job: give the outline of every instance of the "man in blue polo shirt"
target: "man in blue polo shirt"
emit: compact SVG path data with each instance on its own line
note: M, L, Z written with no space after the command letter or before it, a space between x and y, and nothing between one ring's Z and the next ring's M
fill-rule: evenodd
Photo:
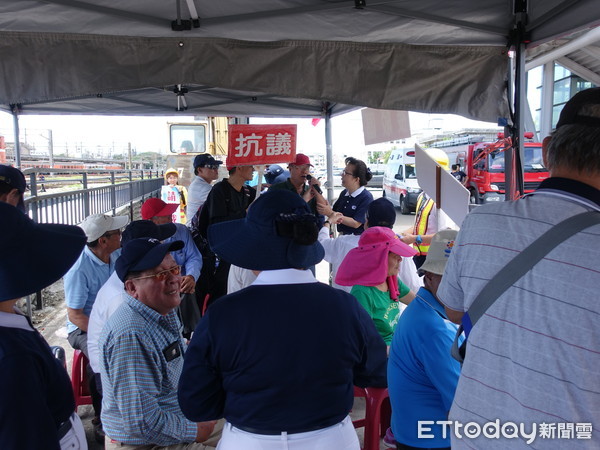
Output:
M442 305L436 295L449 256L458 231L447 229L439 232L434 235L426 260L419 272L424 275L424 286L419 290L415 299L409 304L399 320L392 340L388 365L388 387L392 410L392 430L399 450L422 449L450 449L450 431L433 422L446 420L452 403L460 372L460 365L449 353L458 326L449 321Z
M67 323L68 341L73 348L81 350L89 359L87 336L89 317L98 292L113 272L115 267L115 262L120 253L120 231L128 222L128 218L124 216L117 216L113 217L101 214L95 214L87 217L80 225L87 237L87 244L78 260L67 273L64 278L65 301L67 308ZM95 413L94 421L97 441L103 440L100 421L101 401L101 389L96 385L95 376L89 368L90 389Z

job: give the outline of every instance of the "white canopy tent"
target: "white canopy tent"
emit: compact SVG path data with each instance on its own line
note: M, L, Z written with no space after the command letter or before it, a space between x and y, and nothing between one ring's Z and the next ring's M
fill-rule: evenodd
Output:
M358 106L426 112L459 114L469 118L496 122L500 117L515 125L523 122L522 90L524 79L524 49L573 32L592 28L600 23L600 2L593 0L421 0L417 2L404 0L223 0L216 2L196 0L0 0L0 108L19 114L60 113L131 114L171 114L176 107L188 114L328 116ZM516 48L516 71L510 71L507 49ZM516 106L509 81L516 72Z

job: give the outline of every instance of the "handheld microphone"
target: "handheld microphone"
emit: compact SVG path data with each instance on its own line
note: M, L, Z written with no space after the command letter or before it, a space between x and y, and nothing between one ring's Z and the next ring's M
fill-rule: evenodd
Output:
M315 184L313 185L312 185L318 193L322 195L323 193L319 185ZM310 182L313 177L309 174L306 175L306 179L310 184Z

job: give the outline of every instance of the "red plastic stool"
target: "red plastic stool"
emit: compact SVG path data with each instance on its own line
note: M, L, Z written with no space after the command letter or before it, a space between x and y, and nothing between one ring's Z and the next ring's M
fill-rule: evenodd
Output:
M72 386L75 399L75 412L77 412L78 406L92 404L92 399L89 390L87 371L88 359L82 351L76 349L74 350L72 366L71 379Z
M365 427L363 450L379 450L380 446L380 438L384 437L387 429L390 425L391 417L391 407L387 388L378 388L372 387L362 388L354 386L354 397L364 397L366 405L365 417L362 419L354 420L353 424L355 428Z

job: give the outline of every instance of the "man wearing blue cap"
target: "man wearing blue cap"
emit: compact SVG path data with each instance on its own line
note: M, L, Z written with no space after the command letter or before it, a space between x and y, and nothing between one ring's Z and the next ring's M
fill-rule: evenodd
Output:
M179 293L181 281L180 269L170 252L180 250L184 245L182 241L164 243L152 238L138 238L126 243L116 265L116 271L125 288L127 295L123 303L108 320L101 334L99 345L101 352L101 372L104 395L102 418L106 434L105 449L133 449L143 445L155 448L178 445L178 449L205 449L210 447L201 443L209 437L214 429L215 421L196 423L185 418L177 402L177 387L181 373L185 348L180 332L180 324L175 311L181 300Z
M187 220L187 225L190 226L193 218L196 213L204 203L212 187L212 182L218 178L218 170L219 166L223 162L216 160L211 154L200 154L195 157L193 164L195 176L188 189Z
M100 371L100 357L98 345L98 340L103 327L107 320L123 302L126 296L123 283L118 277L116 270L98 292L90 315L87 338L88 342L89 361L93 372L99 375ZM157 225L151 221L145 220L138 220L130 223L123 232L121 238L121 243L123 246L132 239L145 237L150 238L154 238L162 241L174 235L177 230L176 225L172 223Z

